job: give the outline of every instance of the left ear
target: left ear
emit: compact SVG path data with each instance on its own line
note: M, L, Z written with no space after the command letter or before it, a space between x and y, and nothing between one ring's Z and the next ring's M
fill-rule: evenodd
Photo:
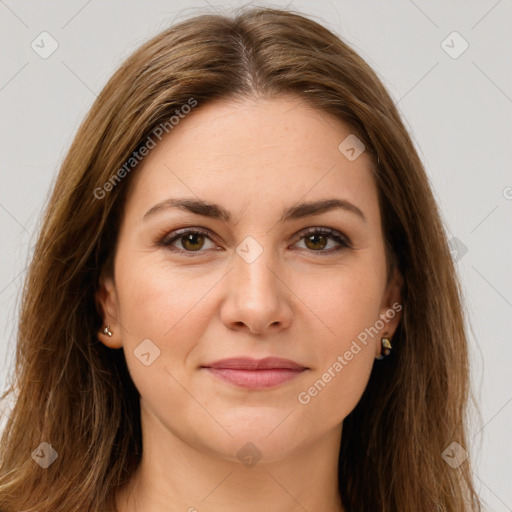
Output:
M392 272L392 275L386 287L381 306L380 313L380 318L384 324L379 334L379 339L376 345L376 356L381 355L381 346L380 339L385 336L391 340L402 318L403 307L402 300L403 278L398 268L395 266Z
M104 334L101 329L98 333L98 340L111 349L120 349L123 345L121 331L121 326L119 320L117 291L112 277L102 275L96 295L96 300L98 305L101 310L104 325L110 327L113 334L110 335Z

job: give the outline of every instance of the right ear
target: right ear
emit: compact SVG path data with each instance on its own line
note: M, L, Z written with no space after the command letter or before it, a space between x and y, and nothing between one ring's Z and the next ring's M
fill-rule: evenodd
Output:
M118 349L123 346L121 334L121 327L118 318L118 302L116 289L113 279L109 277L102 276L99 287L96 293L96 300L100 310L103 320L103 324L98 334L98 340L108 347L114 349ZM108 326L113 335L110 336L102 331Z

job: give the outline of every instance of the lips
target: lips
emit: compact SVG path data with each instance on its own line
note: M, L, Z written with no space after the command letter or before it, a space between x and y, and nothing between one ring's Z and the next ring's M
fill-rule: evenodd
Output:
M291 360L274 357L269 357L259 360L246 357L225 359L202 366L208 368L224 369L247 370L277 369L300 370L307 368Z
M309 368L290 360L281 358L271 357L257 360L257 359L242 357L221 360L201 366L214 376L237 386L249 389L264 389L277 386L297 377Z

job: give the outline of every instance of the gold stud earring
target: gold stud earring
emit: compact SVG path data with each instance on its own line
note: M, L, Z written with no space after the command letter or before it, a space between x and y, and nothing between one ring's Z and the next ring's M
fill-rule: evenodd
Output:
M105 334L109 337L111 337L113 333L111 332L113 331L111 331L109 326L107 326L102 330L103 334Z
M392 347L389 339L390 338L385 337L381 338L382 353L381 355L376 357L376 359L380 360L389 355L392 349Z

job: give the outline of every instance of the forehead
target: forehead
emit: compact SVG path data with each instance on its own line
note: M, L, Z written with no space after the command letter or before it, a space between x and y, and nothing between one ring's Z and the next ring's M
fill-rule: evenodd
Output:
M185 195L227 205L233 211L266 205L278 205L281 213L283 204L289 205L295 201L341 197L355 203L367 212L370 218L378 214L377 190L371 173L372 161L364 152L355 159L349 159L339 147L349 137L349 142L354 135L350 127L336 117L314 108L296 96L281 96L270 99L223 100L199 105L164 137L156 145L144 159L133 176L128 203L128 208L140 210L168 197Z

